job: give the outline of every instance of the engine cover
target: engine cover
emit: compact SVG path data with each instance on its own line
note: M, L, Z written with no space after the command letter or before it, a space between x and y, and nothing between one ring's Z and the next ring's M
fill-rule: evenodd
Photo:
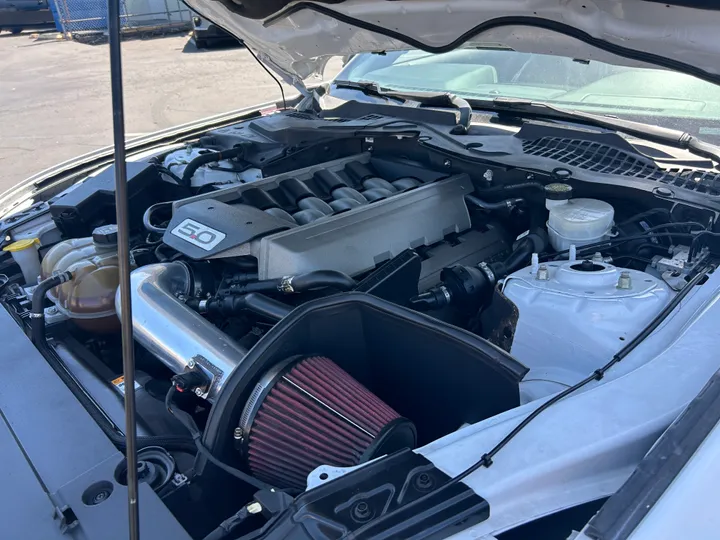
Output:
M373 169L365 155L334 161L256 181L250 184L176 202L171 222L163 241L192 259L223 258L250 254L258 259L258 279L271 279L321 269L339 270L353 276L370 270L408 249L434 245L451 233L459 233L470 229L471 223L464 196L473 190L471 179L465 174L446 177L437 172L431 180L405 176L382 178Z
M586 261L549 262L537 272L530 267L517 271L506 278L503 292L520 309L510 354L530 368L521 385L521 400L527 402L560 390L577 382L607 362L619 350L642 330L666 305L673 293L665 283L649 274L639 271L618 268L610 264Z

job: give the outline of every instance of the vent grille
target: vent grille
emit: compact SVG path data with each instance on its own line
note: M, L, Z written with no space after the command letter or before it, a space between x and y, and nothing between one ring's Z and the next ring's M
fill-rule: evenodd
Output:
M324 118L323 120L327 122L345 123L352 121L369 121L382 119L383 115L373 114L370 114L360 117L355 120L347 118L338 117ZM286 112L285 117L295 118L303 120L318 120L318 118L307 113L294 111L292 112Z
M374 114L368 114L358 119L363 120L378 120L384 118L382 115Z
M625 151L605 144L586 140L555 137L544 137L539 139L523 142L523 150L525 154L551 159L567 165L602 174L610 174L649 180L713 196L720 196L720 174L713 171L685 168L662 169L649 159L634 155Z
M312 120L313 118L314 117L306 113L296 112L286 112L285 115L286 117L302 119L303 120Z

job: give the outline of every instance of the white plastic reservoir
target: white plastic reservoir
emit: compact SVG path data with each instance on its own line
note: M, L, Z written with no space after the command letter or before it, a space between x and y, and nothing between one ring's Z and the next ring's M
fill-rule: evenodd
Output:
M551 244L556 250L561 251L568 250L572 244L578 247L602 240L608 237L613 225L614 210L611 205L601 200L581 198L565 200L546 200L546 206L549 210L548 231Z

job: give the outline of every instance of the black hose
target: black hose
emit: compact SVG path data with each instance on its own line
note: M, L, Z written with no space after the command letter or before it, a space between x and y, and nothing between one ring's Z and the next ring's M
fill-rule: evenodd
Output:
M185 168L181 180L183 186L191 187L191 180L196 171L204 164L220 161L231 158L244 156L245 150L245 146L237 146L229 149L217 152L211 152L198 155L187 164Z
M599 248L607 248L634 240L641 239L646 239L649 237L661 238L662 237L670 237L692 239L696 237L696 234L684 233L675 233L662 232L658 233L644 233L623 237L619 237L601 241L590 244L577 248L577 254ZM545 260L550 259L555 260L559 257L569 254L569 250L565 250L554 254L546 254L540 259Z
M510 209L517 205L525 203L525 199L521 198L510 198L497 202L489 202L472 195L466 195L464 199L482 210L490 212Z
M541 253L547 248L548 242L547 234L541 229L537 229L529 233L525 237L518 241L510 255L505 260L498 262L490 263L489 266L495 274L496 279L502 278L519 269L529 264L533 253Z
M233 274L227 278L227 282L232 285L256 281L259 279L258 272L238 272Z
M343 272L332 270L318 270L311 272L291 277L288 282L292 292L300 292L323 288L333 288L342 291L347 291L351 290L357 286L357 282L352 278Z
M526 237L519 241L516 247L508 257L503 262L504 270L502 275L506 276L518 269L527 265L530 261L533 252L537 252L535 242L530 238Z
M617 227L622 227L630 224L635 223L643 219L654 215L661 214L666 215L669 222L672 222L672 214L669 209L661 208L655 208L634 215L617 225Z
M256 292L278 292L281 285L282 278L276 278L278 279L265 280L252 282L240 285L234 288L234 292L242 294Z
M249 517L250 513L247 507L243 507L242 509L232 516L224 521L215 529L203 538L203 540L224 540L232 531L235 528Z
M31 320L31 338L36 347L40 344L46 343L44 310L45 298L48 291L74 278L71 272L65 271L54 275L44 280L37 285L32 296L30 316Z
M324 288L331 288L343 291L348 291L353 289L357 286L357 282L345 273L333 270L318 270L304 274L254 282L241 285L234 290L238 293L263 292L269 292L273 291L285 293L297 293Z
M161 202L152 205L146 209L143 215L143 224L144 228L150 232L155 233L162 235L166 232L166 228L157 226L152 224L152 214L157 210L172 205L172 202Z
M538 182L523 182L521 183L490 187L478 190L478 194L481 195L499 193L507 193L524 190L539 190L544 193L545 189L545 185Z
M162 165L157 163L155 164L157 171L169 177L179 185L182 186L182 179L173 172Z
M203 310L210 314L229 316L236 315L244 310L248 310L272 320L279 321L289 314L293 307L258 293L251 293L240 296L232 295L208 300Z

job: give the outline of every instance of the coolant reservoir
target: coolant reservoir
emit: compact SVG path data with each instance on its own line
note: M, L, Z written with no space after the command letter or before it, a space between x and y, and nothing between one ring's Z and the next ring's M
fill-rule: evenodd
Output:
M66 271L73 272L73 279L50 291L47 296L55 303L58 310L74 320L78 326L90 331L99 332L116 330L119 325L115 309L115 295L119 282L119 274L117 252L117 227L112 224L94 229L92 237L66 240L57 244L47 253L42 262L42 279L46 278L57 272Z
M601 200L581 198L570 198L572 191L566 184L551 184L546 187L546 206L549 210L548 231L551 244L556 250L561 251L568 250L572 244L579 247L603 240L609 236L613 224L614 210L611 205ZM568 190L553 189L553 186L567 186Z

